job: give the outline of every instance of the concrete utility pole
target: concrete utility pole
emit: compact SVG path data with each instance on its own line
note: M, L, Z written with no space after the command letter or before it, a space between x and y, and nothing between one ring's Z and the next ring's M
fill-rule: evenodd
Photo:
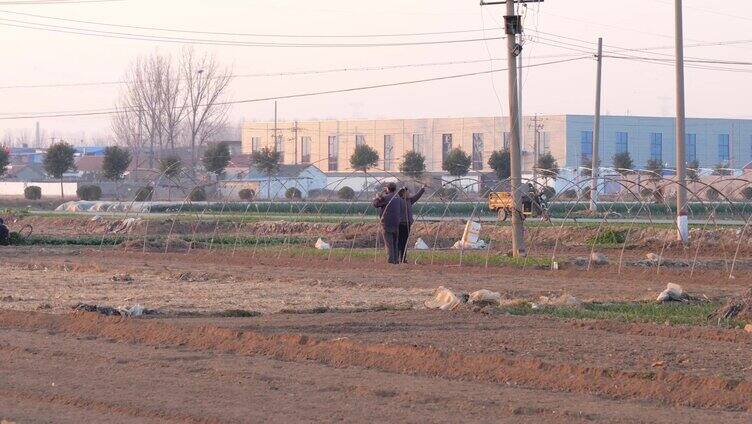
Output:
M676 169L677 187L676 198L678 239L686 244L689 240L689 234L686 210L687 197L686 188L685 147L685 122L684 67L683 24L683 16L682 0L675 0L675 44L676 66Z
M522 200L523 192L527 187L521 183L521 127L519 111L518 81L516 57L520 55L522 47L516 41L516 36L522 34L521 16L515 14L514 3L542 2L544 0L516 0L494 1L488 2L481 0L481 6L487 5L506 4L506 13L504 17L507 48L507 57L510 134L510 154L511 186L513 206L512 221L512 250L515 257L526 256L524 237L523 206Z
M522 54L517 55L518 71L518 113L518 121L520 126L524 125L523 124L523 79L522 75L523 64L522 60L523 58ZM524 151L524 132L521 131L520 136L520 146ZM519 34L518 41L518 45L522 46L523 42L523 38L522 34Z
M590 211L597 212L598 188L599 164L599 147L600 135L601 101L602 73L602 38L598 38L597 64L596 90L594 124L593 130L592 147L591 182L590 199Z
M273 147L274 151L277 151L277 138L278 134L277 113L277 102L275 99L274 106L274 122Z
M532 126L528 126L534 130L533 147L533 180L535 185L537 186L538 178L538 168L537 170L539 155L540 157L540 130L544 128L543 122L538 117L537 112L534 116L534 120Z
M297 121L294 121L293 127L292 127L294 146L294 158L293 162L294 164L298 164L298 130L299 130Z

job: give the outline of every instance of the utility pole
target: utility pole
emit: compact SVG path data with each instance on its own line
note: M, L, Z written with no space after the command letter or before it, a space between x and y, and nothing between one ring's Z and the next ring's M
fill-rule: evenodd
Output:
M299 131L298 125L298 121L294 121L292 129L293 134L294 148L294 159L293 163L298 165L298 129Z
M683 30L683 13L682 0L675 0L675 44L676 66L676 167L677 189L676 198L678 239L686 244L689 240L689 233L686 209L687 196L686 191L685 146L685 102L684 59Z
M591 176L590 199L590 211L594 213L597 212L598 188L599 164L599 146L600 136L601 102L602 72L602 38L598 37L597 64L596 89L594 124L592 142L592 155Z
M523 58L522 54L517 55L518 71L518 114L518 121L520 126L524 125L523 124L523 81L522 72L523 64L522 60ZM520 142L521 150L524 150L525 143L524 140L524 132L520 131ZM522 34L519 34L518 45L522 46L523 42L523 38ZM525 167L521 165L521 167Z
M540 130L543 129L543 123L538 118L537 112L534 116L532 125L527 126L529 129L533 129L534 133L533 146L533 178L534 184L537 184L538 178L538 172L537 168L538 160L540 152Z
M504 15L507 51L508 85L510 132L510 154L511 186L513 206L512 221L512 250L515 257L526 256L524 237L524 225L522 213L524 209L522 201L523 190L527 187L521 184L521 134L519 108L518 81L516 57L520 55L522 47L516 41L516 36L522 34L521 16L515 14L515 3L541 2L544 0L516 0L494 1L488 2L481 0L481 5L506 4L506 15Z
M277 110L277 102L275 99L274 106L274 126L273 141L274 151L277 151L277 141L278 131Z

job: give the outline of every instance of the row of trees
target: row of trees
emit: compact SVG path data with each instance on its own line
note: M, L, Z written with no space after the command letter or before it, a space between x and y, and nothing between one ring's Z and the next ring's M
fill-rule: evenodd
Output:
M76 171L75 158L75 148L67 142L58 142L48 148L43 163L43 167L48 175L60 181L61 191L61 197L64 197L63 174ZM131 165L133 157L128 149L118 146L110 146L105 149L102 167L102 174L104 178L115 182L117 191L117 183L123 179L125 173ZM217 181L230 162L230 151L228 146L221 142L212 145L205 149L202 159L202 163L205 171L216 175ZM161 174L168 178L173 179L179 178L184 170L182 161L179 156L171 155L162 158L159 167ZM0 178L4 174L9 161L9 154L7 150L0 148Z
M117 143L129 148L138 164L143 154L149 154L149 158L160 160L168 154L173 154L177 146L182 145L189 147L191 165L195 166L199 159L198 153L203 146L214 139L225 127L229 107L227 92L232 76L229 70L223 67L209 54L197 55L192 48L184 49L178 59L166 54L156 53L137 59L126 72L124 89L116 105L117 113L113 114L112 127ZM156 164L150 163L150 169Z
M461 177L468 174L472 165L472 158L460 148L454 148L447 156L442 164L442 169L448 172L452 176ZM260 172L270 177L278 172L281 153L269 148L264 148L252 154L251 161ZM350 158L350 165L353 170L366 173L368 170L376 167L380 158L378 153L371 147L367 145L358 145ZM406 176L413 178L421 178L426 171L425 158L422 154L414 151L408 151L399 165L399 171ZM509 178L510 174L510 153L508 149L493 152L488 161L488 165L493 169L497 177L501 180ZM545 176L554 177L560 172L555 158L549 153L539 156L537 167Z
M612 163L615 170L622 175L627 175L640 172L634 169L634 165L631 156L628 152L622 152L613 156ZM665 167L662 161L655 159L649 159L643 171L652 179L659 180L662 176ZM691 181L699 181L699 172L700 164L698 160L694 160L687 163L686 172L687 170L687 178ZM720 163L715 165L712 175L719 176L724 176L731 175L733 171L724 164ZM587 176L591 173L587 170Z

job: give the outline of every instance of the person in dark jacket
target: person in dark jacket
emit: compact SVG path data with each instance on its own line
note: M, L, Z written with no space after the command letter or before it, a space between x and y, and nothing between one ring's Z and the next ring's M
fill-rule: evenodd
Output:
M4 222L2 218L0 218L0 245L5 246L9 245L10 241L9 239L10 235L8 227L4 224Z
M394 264L399 264L398 244L399 226L402 214L405 214L405 201L397 194L397 185L392 182L387 184L385 190L376 197L372 202L373 206L379 209L379 214L384 234L384 240L388 255L388 262Z
M425 192L426 187L424 184L419 191L415 195L411 196L407 187L403 187L399 192L400 196L405 202L405 212L401 217L398 236L398 250L399 260L404 263L407 263L406 254L406 249L411 227L414 222L413 209L413 205L422 197Z

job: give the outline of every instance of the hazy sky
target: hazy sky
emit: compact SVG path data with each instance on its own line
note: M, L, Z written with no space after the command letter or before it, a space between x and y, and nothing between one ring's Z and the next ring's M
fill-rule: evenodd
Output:
M0 3L0 87L0 117L25 113L111 109L121 88L117 85L32 88L10 88L6 86L120 81L126 68L136 57L157 51L176 54L184 44L91 36L17 27L31 22L68 27L67 32L83 29L188 38L279 43L398 43L483 38L483 31L421 36L346 38L284 38L159 32L61 21L6 13L14 12L114 24L235 33L314 35L399 34L487 29L485 37L498 37L503 6L480 7L477 0L313 0L125 0L117 2L24 5ZM487 62L489 58L505 58L503 39L485 42L379 47L276 47L195 45L196 50L212 52L238 75L471 61L476 63L404 67L386 70L364 70L306 75L237 77L229 93L234 101L411 80L503 68L506 61ZM673 38L673 0L548 0L528 7L526 14L525 64L532 64L587 56L598 36L603 36L608 50L667 47L661 50L629 51L628 55L671 60ZM507 115L506 72L394 87L279 101L279 119L471 116ZM685 0L686 55L691 58L752 62L752 1L726 0L711 10L708 1ZM604 114L669 115L673 114L673 66L609 58L604 61ZM593 113L595 62L590 58L524 70L524 114ZM751 117L752 66L741 64L703 65L730 69L687 69L687 110L689 116ZM52 133L85 137L109 133L109 116L37 119L49 137ZM273 101L234 105L231 120L267 120L273 118ZM34 120L0 120L0 133L26 128L33 133ZM691 45L742 40L734 44L698 47Z

